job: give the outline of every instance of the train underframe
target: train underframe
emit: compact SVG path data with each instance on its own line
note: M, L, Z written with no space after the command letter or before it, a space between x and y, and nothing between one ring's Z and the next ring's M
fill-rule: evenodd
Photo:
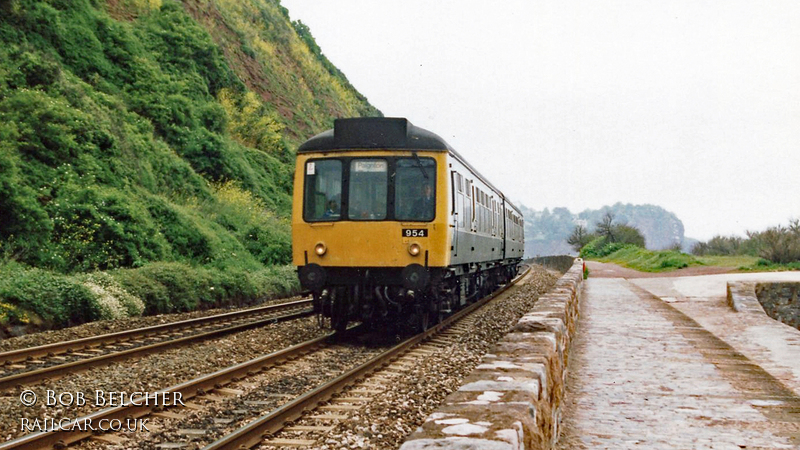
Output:
M391 330L397 334L407 330L414 332L423 331L437 324L451 313L489 294L501 286L511 281L518 271L519 260L506 260L485 264L471 264L442 268L413 265L401 268L324 268L325 285L313 290L314 306L321 326L329 327L338 332L345 330L350 322L362 322L374 328Z

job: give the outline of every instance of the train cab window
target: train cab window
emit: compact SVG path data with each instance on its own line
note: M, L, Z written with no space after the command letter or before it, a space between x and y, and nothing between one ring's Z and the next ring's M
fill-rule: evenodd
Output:
M342 166L342 161L332 159L307 161L305 169L305 185L303 217L306 222L327 221L336 221L341 219Z
M428 222L433 220L435 216L436 164L432 158L399 158L396 162L394 203L395 207L395 219L403 221L417 221Z
M386 220L387 212L388 182L388 165L385 159L353 159L350 163L350 171L348 205L348 218L355 221L368 220Z

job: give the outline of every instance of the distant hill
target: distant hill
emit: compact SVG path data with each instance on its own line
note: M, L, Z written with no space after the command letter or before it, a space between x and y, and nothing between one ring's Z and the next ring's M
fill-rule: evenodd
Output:
M637 205L617 203L612 206L605 206L596 210L586 210L576 214L563 207L538 211L522 206L522 211L525 216L526 250L526 257L542 256L562 254L577 254L566 241L576 225L583 224L591 232L606 213L611 212L615 217L615 222L630 225L639 229L645 237L647 249L663 249L683 244L685 240L683 223L674 214L654 205Z

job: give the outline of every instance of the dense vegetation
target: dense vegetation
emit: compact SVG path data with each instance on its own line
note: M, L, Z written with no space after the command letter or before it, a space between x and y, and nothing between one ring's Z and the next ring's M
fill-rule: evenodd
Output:
M800 269L800 220L796 219L791 221L787 227L780 225L758 232L747 232L747 238L735 236L716 236L706 242L700 242L693 247L692 253L699 256L727 256L742 255L758 257L762 258L761 265L780 264Z
M655 251L644 249L633 230L626 230L618 224L613 224L613 216L608 215L596 225L596 231L588 234L583 226L577 225L568 239L582 257L615 263L641 271L656 272L672 270L692 266L716 266L736 268L740 270L800 270L800 220L791 221L788 227L778 226L759 232L747 232L747 238L717 236L706 242L701 242L694 246L692 254L684 253L677 248L666 250Z
M31 322L43 327L60 326L100 318L191 309L251 301L258 296L283 294L297 288L289 264L291 248L289 221L293 148L303 139L330 126L336 116L380 115L321 53L305 25L290 23L287 12L274 0L212 0L185 2L166 0L10 0L0 4L0 329Z
M651 205L637 205L618 203L595 210L586 210L575 215L566 208L555 208L551 211L546 208L540 212L521 206L525 219L526 245L526 256L569 254L574 250L567 241L576 225L583 225L587 233L595 232L595 224L601 222L604 216L610 213L614 216L617 223L637 228L646 239L647 249L664 249L673 248L689 241L684 235L684 226L676 216L660 207Z
M610 212L605 214L601 220L595 224L595 232L589 233L584 225L580 224L575 226L567 241L582 258L594 258L603 257L627 247L645 248L645 238L637 228L624 224L614 222L614 215Z

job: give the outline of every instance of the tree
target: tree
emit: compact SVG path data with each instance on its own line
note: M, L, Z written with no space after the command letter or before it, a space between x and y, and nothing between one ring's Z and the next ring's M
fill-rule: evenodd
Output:
M592 240L594 236L587 231L586 227L580 224L575 226L572 232L568 238L567 243L571 245L576 251L580 252L581 248L587 244Z
M601 237L605 238L607 242L611 243L616 241L614 230L615 227L613 223L614 218L614 214L610 212L606 212L602 219L596 225L596 234Z
M635 227L619 224L615 224L612 228L616 242L623 244L631 244L645 249L645 239L641 232Z

